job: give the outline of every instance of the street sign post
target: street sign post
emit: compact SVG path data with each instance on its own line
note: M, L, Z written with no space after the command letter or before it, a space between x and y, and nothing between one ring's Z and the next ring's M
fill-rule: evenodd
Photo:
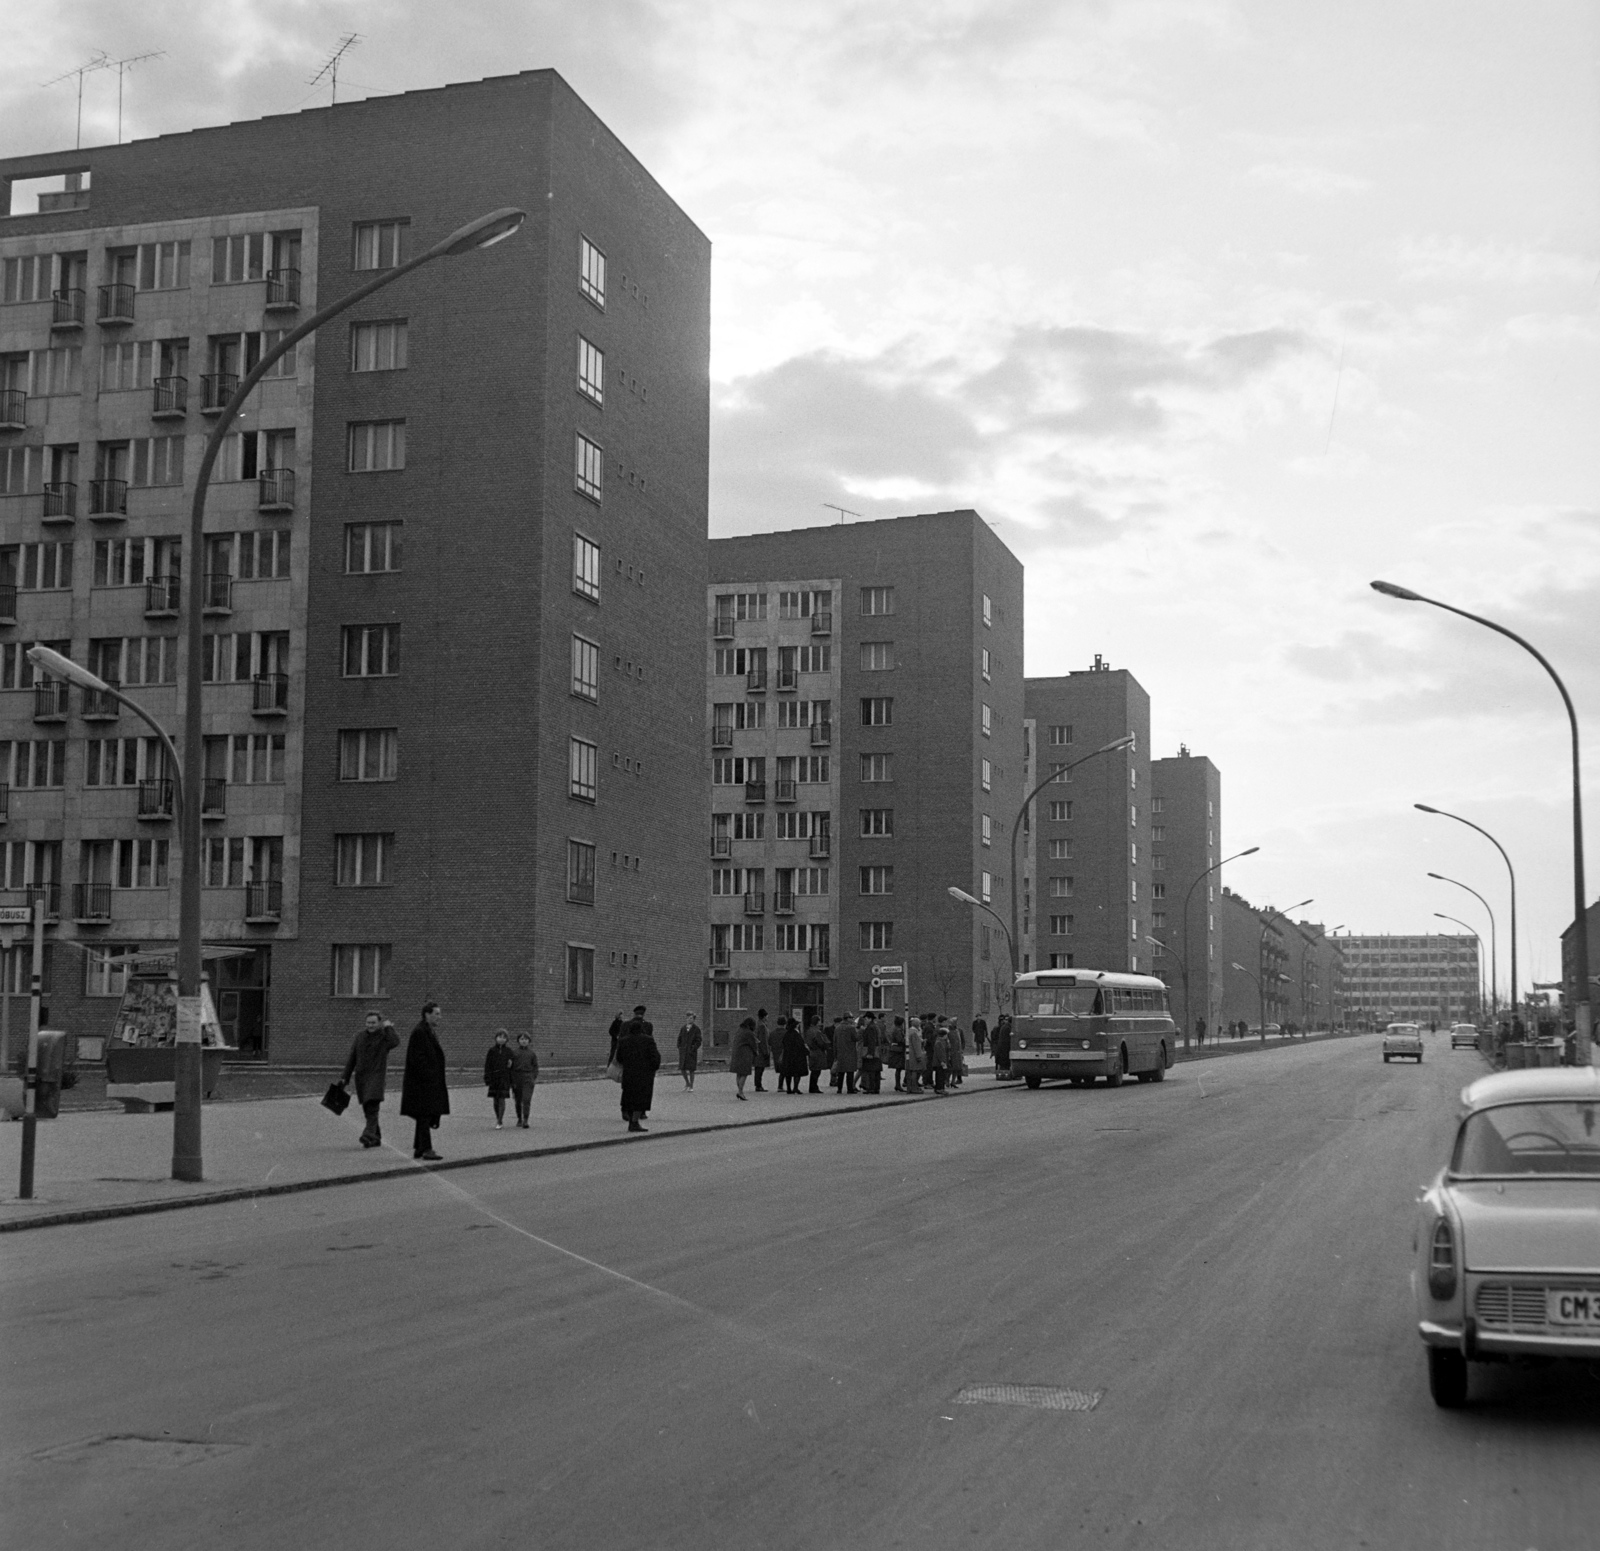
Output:
M871 979L871 984L874 989L892 986L902 986L906 983L902 977L880 977L876 976Z

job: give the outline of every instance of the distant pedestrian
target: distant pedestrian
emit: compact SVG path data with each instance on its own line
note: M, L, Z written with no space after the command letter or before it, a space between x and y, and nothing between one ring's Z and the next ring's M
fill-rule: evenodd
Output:
M881 1079L884 1062L884 1047L885 1039L882 1026L873 1014L868 1013L863 1019L859 1035L862 1092L875 1095L881 1091Z
M439 1162L440 1156L433 1147L431 1132L437 1128L442 1117L450 1112L445 1057L438 1035L443 1011L435 1000L423 1004L421 1018L408 1039L402 1088L401 1114L415 1121L413 1159Z
M801 1078L806 1075L808 1067L808 1055L804 1036L797 1019L791 1016L784 1024L781 1032L778 1064L779 1090L799 1095Z
M981 1015L972 1020L972 1031L975 1053L980 1057L985 1053L985 1049L988 1038L988 1028L987 1021Z
M400 1042L392 1024L373 1009L365 1014L364 1026L354 1038L340 1081L341 1086L348 1084L354 1076L357 1100L367 1121L359 1142L368 1149L382 1144L379 1113L385 1093L387 1058Z
M950 1069L953 1058L951 1037L948 1025L941 1023L935 1031L930 1064L934 1090L937 1094L944 1095L948 1090Z
M532 1094L538 1078L539 1069L537 1055L533 1049L530 1035L526 1032L518 1034L516 1048L512 1053L511 1085L515 1103L516 1124L519 1128L528 1129Z
M835 1086L841 1094L847 1092L853 1096L857 1091L857 1084L860 1061L858 1034L856 1027L849 1019L842 1017L836 1021L834 1029L834 1051L831 1071L838 1080Z
M1203 1048L1207 1027L1207 1020L1203 1017L1198 1017L1195 1022L1195 1027L1198 1044Z
M966 1037L959 1020L953 1018L948 1021L947 1030L951 1044L950 1078L951 1086L960 1086L964 1079L966 1069L965 1054Z
M766 1009L762 1008L758 1010L755 1028L756 1056L754 1071L754 1087L756 1091L763 1091L762 1077L772 1058L771 1041Z
M1011 1020L1008 1015L1003 1014L998 1017L991 1042L994 1060L994 1076L996 1080L1004 1080L1010 1077L1010 1058Z
M905 1091L912 1094L918 1093L925 1062L925 1047L921 1022L915 1017L910 1017L906 1040Z
M698 1054L703 1042L703 1035L693 1012L688 1011L677 1035L677 1046L679 1070L683 1077L686 1090L693 1090L697 1070Z
M829 1042L826 1030L819 1018L808 1025L805 1034L805 1041L809 1074L808 1093L820 1094L819 1075L830 1063Z
M615 1056L616 1045L625 1022L623 1014L620 1009L615 1015L608 1029L609 1048L607 1062L608 1067Z
M644 1132L642 1121L652 1106L654 1076L661 1063L660 1052L653 1035L653 1025L645 1019L646 1007L642 1004L634 1008L632 1018L623 1028L617 1040L616 1059L622 1068L621 1110L629 1132Z
M495 1116L495 1129L502 1129L506 1102L512 1090L513 1053L510 1048L508 1032L504 1028L497 1030L485 1058L484 1078Z
M894 1072L894 1091L899 1092L904 1091L904 1080L907 1054L905 1023L903 1017L895 1016L888 1038L886 1062Z
M736 1081L736 1099L745 1100L745 1085L755 1066L757 1045L756 1038L756 1026L753 1019L747 1017L740 1022L734 1034L730 1048L730 1069Z

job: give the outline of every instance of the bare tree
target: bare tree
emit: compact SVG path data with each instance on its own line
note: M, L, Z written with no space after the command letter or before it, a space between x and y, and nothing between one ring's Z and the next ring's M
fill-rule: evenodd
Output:
M929 953L932 981L938 987L940 1011L947 1014L950 994L961 971L961 965L952 953Z

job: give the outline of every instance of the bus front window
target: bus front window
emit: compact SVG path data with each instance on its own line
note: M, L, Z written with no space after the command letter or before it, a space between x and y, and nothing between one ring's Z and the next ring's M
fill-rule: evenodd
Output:
M1050 1017L1085 1016L1100 1013L1102 1008L1101 996L1097 988L1089 986L1044 986L1040 987L1019 987L1016 992L1016 1015L1023 1017Z

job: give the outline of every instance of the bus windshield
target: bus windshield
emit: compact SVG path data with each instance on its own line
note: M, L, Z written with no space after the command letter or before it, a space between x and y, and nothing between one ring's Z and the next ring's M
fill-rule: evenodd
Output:
M1104 1008L1099 988L1092 986L1040 986L1016 988L1016 1011L1017 1016L1083 1016L1102 1015Z

